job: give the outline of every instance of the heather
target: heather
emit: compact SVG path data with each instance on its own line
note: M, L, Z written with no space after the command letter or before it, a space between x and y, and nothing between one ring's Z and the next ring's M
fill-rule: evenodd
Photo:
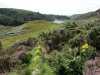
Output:
M77 21L71 22L66 22L62 24L57 24L47 21L43 21L38 20L40 21L35 21L24 24L23 26L18 27L18 28L22 27L22 29L26 31L25 33L21 34L16 34L19 32L13 33L16 35L12 35L8 33L8 35L2 37L3 40L0 41L0 72L1 74L14 75L14 74L17 75L99 75L100 73L100 20L95 20L91 22L80 25ZM2 41L12 43L12 45L2 43ZM17 42L11 40L6 40L10 38L14 38L13 39L14 40L18 40ZM31 27L28 27L28 23L30 26ZM20 39L24 38L21 41ZM5 48L4 45L7 45ZM51 29L51 30L49 29L50 27ZM20 37L22 38L17 38Z

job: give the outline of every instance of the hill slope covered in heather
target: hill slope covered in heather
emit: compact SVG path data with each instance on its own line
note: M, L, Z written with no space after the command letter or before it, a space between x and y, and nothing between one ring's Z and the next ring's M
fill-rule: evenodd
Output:
M99 75L100 73L100 20L94 20L94 17L90 18L92 19L85 18L87 19L77 20L68 20L63 23L60 24L54 23L51 21L43 20L27 21L27 23L25 23L19 26L6 26L0 25L0 75ZM49 15L53 17L55 16L53 15Z

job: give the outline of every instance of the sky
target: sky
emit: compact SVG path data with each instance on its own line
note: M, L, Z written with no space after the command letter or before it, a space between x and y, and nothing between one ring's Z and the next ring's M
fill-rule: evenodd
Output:
M75 14L80 14L92 11L94 11L100 8L100 0L0 0L0 8L15 8L29 10L42 13L45 14L50 14L61 15L65 15L69 16Z

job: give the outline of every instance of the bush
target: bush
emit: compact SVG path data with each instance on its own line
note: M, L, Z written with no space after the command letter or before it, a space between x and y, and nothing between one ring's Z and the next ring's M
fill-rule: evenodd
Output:
M84 75L99 75L100 73L100 57L95 57L95 59L91 59L86 61L84 65L83 74Z
M42 32L39 36L41 38L42 42L46 49L47 53L49 53L54 50L59 50L57 51L61 50L65 43L67 42L77 34L80 33L79 31L75 29L77 27L75 23L71 24L70 22L66 23L62 26L63 27L58 30L54 30L53 32L46 33Z
M85 40L83 35L82 34L78 34L80 35L77 35L68 41L68 42L71 46L71 48L80 47L81 47L84 42L85 44L85 41L83 40Z
M69 67L70 71L66 74L69 75L82 75L83 63L84 65L83 61L80 56L75 57L73 60L70 61Z
M32 75L30 70L27 68L25 69L23 69L21 73L21 75Z
M71 49L69 45L65 45L62 50L59 51L59 52L55 50L56 51L52 51L48 57L48 61L49 65L55 69L56 75L82 75L83 64L84 62L81 58L81 56L77 56L78 48Z
M2 49L2 44L0 40L0 52Z
M92 46L96 48L98 50L100 50L100 26L95 27L91 28L91 29L88 34L87 42Z
M21 60L22 64L29 64L31 59L32 59L32 55L30 53L26 53L22 52L23 53L19 53L21 54L17 57Z
M24 40L23 40L18 44L23 45L33 47L37 44L37 39L35 38L29 37L28 39Z
M82 52L81 53L81 57L84 59L90 59L94 57L95 55L95 48L91 46L88 47L90 48L85 49L81 49L84 51Z
M30 70L26 64L22 64L21 66L16 69L17 74L20 75L32 75L32 73L31 68Z

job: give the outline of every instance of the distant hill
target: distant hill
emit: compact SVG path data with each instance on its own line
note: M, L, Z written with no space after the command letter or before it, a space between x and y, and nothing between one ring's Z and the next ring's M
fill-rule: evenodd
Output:
M100 18L100 9L97 10L92 12L90 12L86 13L81 15L81 16L74 18L77 19L83 19L96 18Z
M29 21L36 20L46 20L53 21L55 19L69 19L69 17L61 15L52 15L42 14L38 12L34 12L20 9L6 8L0 8L0 25L7 25L12 26L16 26L20 25Z
M75 19L83 15L84 14L75 14L69 17L72 19Z

